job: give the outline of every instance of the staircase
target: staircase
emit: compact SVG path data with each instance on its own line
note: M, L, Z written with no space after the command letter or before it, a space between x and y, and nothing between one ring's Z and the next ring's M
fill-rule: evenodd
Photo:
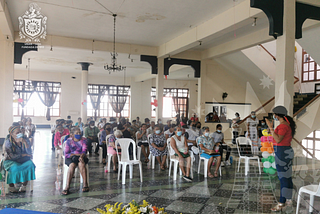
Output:
M314 98L317 94L311 93L313 94L303 94L295 93L294 98L294 105L293 112L294 114L305 105Z

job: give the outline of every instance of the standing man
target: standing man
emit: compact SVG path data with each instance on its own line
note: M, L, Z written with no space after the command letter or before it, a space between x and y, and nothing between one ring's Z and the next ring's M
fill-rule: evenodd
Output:
M98 137L99 129L95 126L95 122L90 120L89 125L85 130L85 136L87 139L87 148L89 152L90 156L92 152L92 144L93 142L97 144L99 143ZM99 145L97 145L94 153L98 155Z

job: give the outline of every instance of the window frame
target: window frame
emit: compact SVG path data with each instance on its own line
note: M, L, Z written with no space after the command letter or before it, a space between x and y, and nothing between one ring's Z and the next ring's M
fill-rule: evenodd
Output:
M106 96L117 96L127 96L127 103L124 108L122 112L126 111L128 114L127 116L123 116L123 112L121 117L128 118L130 118L131 110L130 112L131 100L131 87L127 85L115 85L95 84L88 84L88 89L87 102L91 103L90 94L94 94L97 95L97 93L93 93L89 92L89 87L98 87L98 93L100 92L100 88L103 87L107 87L105 94L102 98L101 102L99 106L98 105L97 116L98 118L105 117L111 118L110 117L120 118L120 113L115 113L112 108L112 107L108 100L108 102L103 102L102 101ZM89 116L94 116L94 109L89 109L87 106L87 114ZM124 92L125 90L129 90L128 95L125 95ZM107 116L103 113L101 112L107 112ZM90 115L88 112L90 111L92 111ZM101 104L102 104L104 105L102 107ZM105 105L107 103L106 107ZM112 112L111 114L109 113Z
M320 154L320 148L318 149L316 149L316 141L320 141L320 138L316 138L316 132L320 132L320 130L316 130L312 132L308 135L308 136L302 140L302 145L304 145L307 150L311 153L319 160L320 159L320 155L319 157L316 157L316 152L319 152ZM307 152L303 151L304 155L306 155L307 158L312 158ZM309 141L311 141L312 145L313 146L309 146ZM308 137L309 135L313 134L313 137ZM306 145L305 146L303 141L306 141Z
M301 81L302 83L315 82L319 82L320 80L320 66L305 50L302 50L302 60L301 77ZM304 74L305 74L308 73L308 80L305 80L304 78ZM304 69L305 65L309 66L308 67L308 68L305 72ZM310 75L313 74L313 80L310 80ZM313 68L310 68L310 64L313 63ZM319 71L319 76L318 74ZM312 69L314 70L311 70Z
M175 98L186 100L185 103L186 104L180 104L184 106L185 106L184 110L180 110L181 115L182 113L186 114L184 116L188 118L189 112L189 108L190 90L187 88L164 88L163 91L163 97L164 97L169 93L174 96L171 97L177 97ZM156 87L152 87L151 90L151 102L155 102L154 101L156 98ZM176 116L175 107L174 109L174 104L172 101L172 109L171 118L173 118ZM151 104L151 112L152 118L155 118L152 113L154 112L153 110L154 108Z
M17 93L21 92L26 93L31 93L31 96L34 96L32 95L38 91L33 90L27 90L23 89L23 85L26 85L27 82L32 85L32 83L49 83L52 85L49 87L53 87L56 88L54 92L52 93L56 93L59 99L58 104L59 102L59 107L57 108L54 107L55 104L49 108L50 110L50 117L61 117L61 82L38 81L24 80L20 80L16 79L18 80L14 80L13 85L13 93ZM19 103L15 103L17 104L17 107L13 106L13 109L16 109L17 114L13 113L13 117L19 117L23 116L21 114L22 108L20 104ZM27 105L25 106L24 117L44 117L42 116L35 116L35 110L36 109L32 108L32 114L26 114L29 112L25 109L29 107ZM53 115L53 111L54 109L58 109L59 113L58 115ZM21 82L24 84L15 85L19 82ZM53 85L58 84L60 85L60 87L57 87ZM40 93L41 91L41 90L39 91ZM48 108L46 107L45 107L46 109ZM20 90L18 89L21 88Z

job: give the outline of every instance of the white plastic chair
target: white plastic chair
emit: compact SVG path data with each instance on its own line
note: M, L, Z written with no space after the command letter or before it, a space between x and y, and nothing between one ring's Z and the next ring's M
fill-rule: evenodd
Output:
M300 213L299 212L299 209L301 198L302 193L305 193L310 195L309 212L310 213L314 212L313 211L314 200L314 196L316 196L320 197L320 184L318 185L310 185L304 186L299 189L299 192L297 202L296 214Z
M171 172L172 164L172 162L174 167L173 172L173 180L175 181L177 178L177 173L179 162L179 160L175 158L171 158L175 153L175 152L171 147L170 142L171 138L168 138L167 141L168 150L169 156L168 154L170 160L169 171L169 176L171 176ZM189 151L189 154L191 159L191 163L190 174L191 178L193 178L193 162L195 159L193 154L194 153ZM182 172L180 168L179 167L179 172L180 176L182 176Z
M69 166L67 166L64 162L63 167L63 190L65 189L67 181L67 178ZM87 178L87 182L89 187L89 171L88 164L86 164ZM83 179L81 174L79 171L80 177L80 181L81 185L83 183ZM62 146L62 151L66 150L65 149L65 141ZM76 167L74 174L75 176L78 171L78 167ZM64 156L63 154L63 161L65 157ZM76 175L75 178L76 180Z
M201 160L205 161L204 162L204 176L206 179L208 172L207 174L208 170L208 165L209 159L207 159L203 157L199 156L199 162L198 171L198 175L200 172L201 164ZM220 164L219 170L220 178L222 175L221 170L221 166ZM214 158L215 161L218 161L216 160L218 159Z
M100 142L98 145L99 147L98 154L99 152L99 163L102 163L103 156L103 152L101 147L99 146ZM101 132L99 132L98 135L98 141L100 141Z
M62 155L63 156L64 155L63 152L65 150L62 149L60 150L56 150L56 153L58 153L58 165L64 164L63 163ZM60 147L61 145L61 148L64 143L64 138L67 136L65 135L61 137L60 140Z
M239 156L238 171L239 172L240 167L241 159L244 159L245 161L245 175L246 177L250 168L249 165L250 160L257 160L258 164L259 172L259 174L261 174L260 163L259 157L257 156L247 156L241 155L239 146L242 145L246 145L246 146L250 145L251 151L252 154L252 143L250 139L245 137L238 137L236 140L237 148Z
M136 147L135 142L131 139L125 138L121 139L120 139L116 140L115 144L117 145L119 144L121 148L121 160L118 153L118 149L116 149L117 154L119 163L118 178L118 180L120 180L120 176L121 166L122 168L122 184L125 184L126 174L126 166L129 165L130 177L131 180L133 176L133 165L139 164L140 175L140 179L142 183L143 181L142 168L142 164L140 160L137 160L136 155ZM130 144L133 144L133 160L130 160L129 149Z
M112 156L113 155L107 152L108 161L107 165L107 169L109 173L110 172L111 164ZM109 143L109 139L111 135L112 134L110 134L106 136L106 146L108 150Z

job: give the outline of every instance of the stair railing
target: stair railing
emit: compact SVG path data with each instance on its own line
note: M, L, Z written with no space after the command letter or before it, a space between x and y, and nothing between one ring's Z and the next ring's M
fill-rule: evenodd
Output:
M295 117L304 110L316 100L320 97L320 94L317 95L306 104L296 112L293 116L294 117Z

